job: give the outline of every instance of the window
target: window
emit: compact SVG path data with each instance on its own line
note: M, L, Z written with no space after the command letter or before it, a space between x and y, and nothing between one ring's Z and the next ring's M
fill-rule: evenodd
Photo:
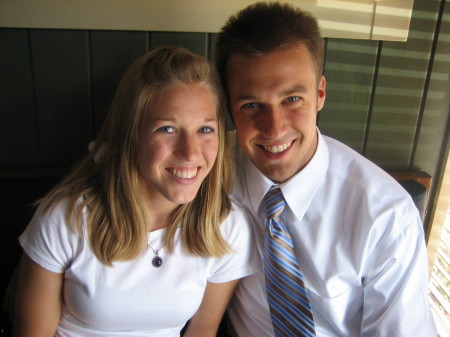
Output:
M431 275L429 282L429 290L430 304L440 337L450 337L450 153L448 153L442 183L439 189L436 205L433 216L432 223L431 232L428 238L428 245L429 265L432 266Z
M441 337L450 336L450 205L449 205L442 232L440 242L439 242L433 267L429 284L429 293L431 306L435 319Z

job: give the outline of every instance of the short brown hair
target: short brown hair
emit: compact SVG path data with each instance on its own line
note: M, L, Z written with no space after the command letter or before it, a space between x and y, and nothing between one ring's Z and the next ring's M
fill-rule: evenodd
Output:
M259 2L249 6L230 17L219 33L216 45L216 65L223 84L226 90L226 69L229 58L233 55L239 53L250 55L261 55L302 43L306 45L316 62L318 78L323 74L324 44L316 18L310 13L290 5L277 2Z

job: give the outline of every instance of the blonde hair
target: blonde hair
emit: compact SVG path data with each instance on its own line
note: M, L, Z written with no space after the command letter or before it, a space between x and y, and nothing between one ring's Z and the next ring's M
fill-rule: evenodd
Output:
M209 174L203 182L194 200L178 207L166 232L166 245L171 252L174 246L174 236L177 229L181 225L182 239L189 253L200 256L221 256L229 252L229 246L221 235L220 224L229 213L231 205L228 195L231 191L233 180L232 159L226 136L226 114L224 101L216 73L207 60L181 47L167 46L149 52L138 59L131 65L118 86L111 108L93 149L41 202L45 202L48 208L63 199L69 198L70 202L68 222L75 225L80 233L83 219L82 210L87 207L89 211L87 217L87 232L94 254L103 262L109 265L113 262L130 260L138 256L147 245L147 227L148 221L140 191L138 165L139 131L149 104L152 104L152 97L166 88L175 84L198 83L210 89L217 102L217 110L219 145L217 158Z

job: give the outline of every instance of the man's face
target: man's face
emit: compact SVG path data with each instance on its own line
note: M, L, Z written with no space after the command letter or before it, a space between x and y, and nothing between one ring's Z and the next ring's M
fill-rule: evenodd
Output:
M284 182L301 170L311 159L316 149L317 143L316 118L318 112L323 106L325 99L325 90L326 82L322 76L318 84L316 68L313 58L303 43L289 48L259 56L236 54L229 59L226 72L230 106L239 143L248 156L262 173L273 181L279 183Z

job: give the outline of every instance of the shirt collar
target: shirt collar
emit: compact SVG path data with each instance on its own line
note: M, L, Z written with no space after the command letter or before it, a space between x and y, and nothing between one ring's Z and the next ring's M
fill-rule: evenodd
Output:
M251 207L253 212L257 213L260 206L262 200L264 196L270 188L274 183L260 172L251 160L247 159L247 164L245 167L245 175L246 183L248 190L248 194L250 201Z
M316 151L307 165L299 172L287 181L279 185L281 189L287 204L299 221L301 221L319 186L323 183L326 172L328 168L329 158L328 147L318 129L318 143ZM274 183L260 172L253 163L252 161L247 158L245 168L245 178L251 207L253 212L257 213L259 209L263 197Z
M318 143L316 151L311 159L303 169L281 186L284 197L289 207L296 217L298 221L302 220L315 195L318 188L325 183L325 178L329 162L329 153L327 144L318 129Z

